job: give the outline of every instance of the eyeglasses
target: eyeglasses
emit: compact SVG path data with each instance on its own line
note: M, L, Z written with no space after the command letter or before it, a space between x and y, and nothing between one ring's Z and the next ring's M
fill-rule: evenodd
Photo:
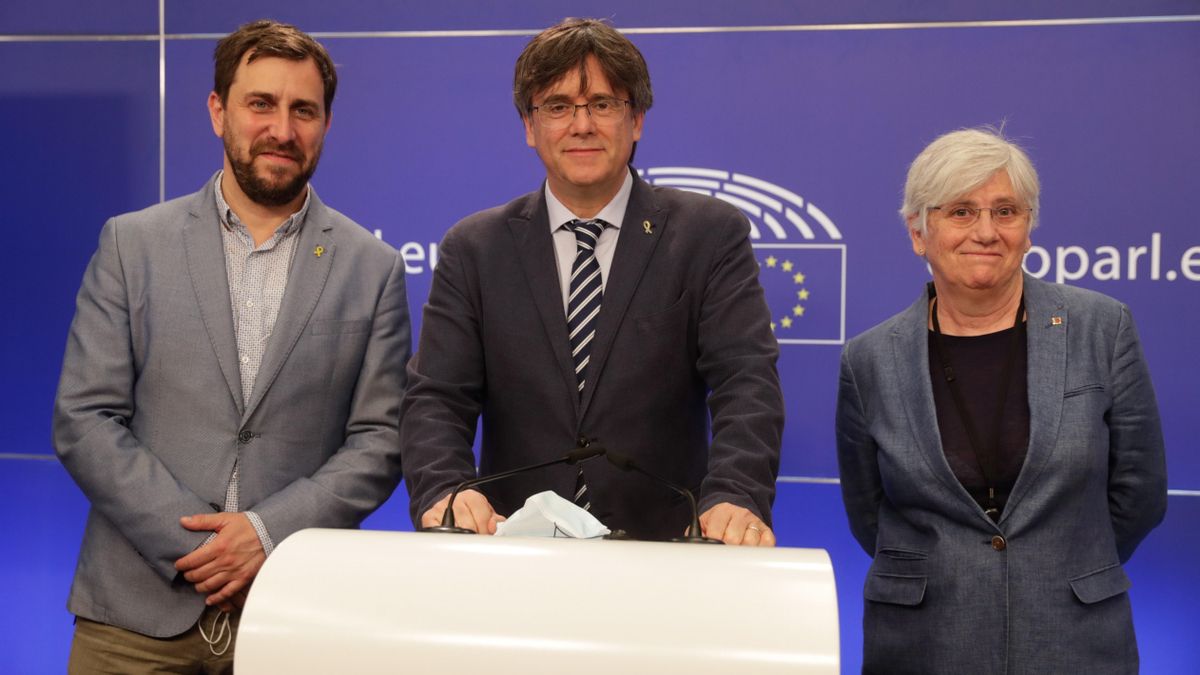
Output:
M532 110L536 113L540 122L549 129L563 128L570 125L578 109L585 108L592 119L599 122L612 122L622 118L631 101L614 98L603 97L592 100L585 104L575 104L563 101L552 101L539 106L532 106Z
M992 225L1002 228L1016 227L1023 224L1028 216L1032 213L1032 209L1012 204L1007 204L994 207L976 207L965 204L955 204L926 207L931 211L941 211L945 220L954 227L965 228L975 224L983 211L989 211Z

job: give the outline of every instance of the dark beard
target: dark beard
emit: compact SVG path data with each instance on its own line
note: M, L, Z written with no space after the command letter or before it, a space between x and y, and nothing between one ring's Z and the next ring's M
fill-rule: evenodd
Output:
M224 136L224 147L236 180L243 193L255 203L265 206L282 206L290 203L298 197L315 171L320 157L320 147L311 162L289 181L281 184L268 182L259 177L253 166L253 161L256 156L264 152L274 152L284 154L302 161L302 156L293 143L281 144L262 142L251 147L249 161L245 162L241 161L230 144L230 133Z

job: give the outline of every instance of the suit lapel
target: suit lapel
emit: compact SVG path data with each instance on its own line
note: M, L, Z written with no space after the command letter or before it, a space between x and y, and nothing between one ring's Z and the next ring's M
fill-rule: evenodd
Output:
M1057 443L1061 420L1066 374L1066 338L1069 325L1067 311L1062 296L1054 285L1036 280L1026 275L1024 281L1027 321L1028 349L1027 382L1030 420L1029 443L1026 458L1001 519L1003 523L1027 493L1046 465Z
M603 299L597 322L596 334L592 344L588 369L589 386L585 388L580 413L585 414L604 369L614 338L625 317L627 309L646 269L652 253L667 228L668 212L658 204L650 187L635 175L629 202L621 227L608 278L605 283ZM643 221L651 223L653 235L644 235Z
M314 191L305 221L300 231L282 303L261 363L250 399L243 416L243 422L248 419L273 383L307 325L324 287L335 259L336 247L333 242L333 225L327 210ZM321 246L321 255L314 254Z
M579 408L576 377L570 353L569 340L559 277L543 187L529 198L527 205L519 217L509 219L508 226L515 243L516 255L524 274L564 383L578 414Z
M231 396L239 413L243 413L243 404L235 334L233 325L229 285L212 180L196 194L188 206L188 221L183 228L183 237L187 267L205 328Z
M931 471L952 493L957 494L979 513L980 517L985 517L969 494L954 475L945 458L929 376L928 335L928 294L923 292L918 299L904 314L901 322L892 332L893 361L899 383L898 391L905 407L909 426L918 444L918 451Z

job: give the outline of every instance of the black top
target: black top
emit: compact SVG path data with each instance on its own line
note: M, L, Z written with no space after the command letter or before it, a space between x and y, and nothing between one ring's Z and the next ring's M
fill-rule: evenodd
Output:
M965 337L942 334L941 339L947 360L952 363L965 404L977 428L981 441L989 444L999 435L993 466L996 505L1002 511L1027 454L1030 420L1027 391L1027 359L1026 326L1023 321L1018 326L986 335ZM934 350L936 334L931 330L929 334L929 357L931 381L940 434L946 459L955 476L982 507L986 509L986 484L977 458ZM1014 340L1013 331L1021 331L1001 421L997 429L996 412L1004 362Z

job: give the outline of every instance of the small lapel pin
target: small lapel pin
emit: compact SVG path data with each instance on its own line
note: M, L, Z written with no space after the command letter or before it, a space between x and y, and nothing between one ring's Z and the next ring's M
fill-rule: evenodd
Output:
M645 220L642 225L643 225L644 233L648 235L653 233L653 226L649 220Z
M325 248L319 245L314 248L313 252L315 257L320 258L325 252Z
M1051 316L1051 326L1057 326L1062 325L1063 321L1062 317L1058 316Z

